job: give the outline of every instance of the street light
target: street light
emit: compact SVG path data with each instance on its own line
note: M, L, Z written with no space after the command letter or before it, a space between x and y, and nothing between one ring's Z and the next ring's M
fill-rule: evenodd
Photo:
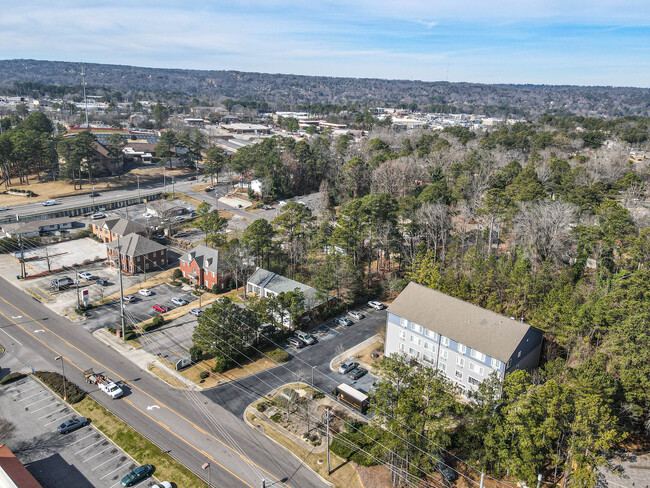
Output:
M64 367L64 360L63 356L60 355L55 358L55 360L60 360L61 362L62 367L63 385L64 393L63 400L67 402L67 396L66 381Z
M210 481L210 463L208 462L209 463L205 463L202 465L202 469L206 470L207 468L208 480L208 488L212 487L211 486Z

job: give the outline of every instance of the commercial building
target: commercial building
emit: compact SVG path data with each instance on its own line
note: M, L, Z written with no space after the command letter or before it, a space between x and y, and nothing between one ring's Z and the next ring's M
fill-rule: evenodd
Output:
M124 273L132 274L163 269L167 266L167 248L160 244L138 234L133 233L127 235L120 239L118 247L118 241L116 240L106 244L108 262L111 267L118 267L119 262Z
M25 238L32 237L36 237L44 233L62 230L67 230L73 228L76 221L68 217L61 217L44 220L40 220L24 222L15 222L2 224L1 227L6 237L19 237L21 236Z
M385 355L403 354L416 359L423 365L439 369L451 381L466 393L477 388L480 383L494 373L502 380L511 372L518 369L530 370L538 366L543 336L542 332L523 322L504 316L415 283L411 282L388 308L385 347Z
M219 250L208 247L204 245L198 245L180 258L180 268L183 277L188 279L193 286L204 286L210 290L216 285L218 290L223 290L231 275L225 263L221 258L221 254Z
M127 219L116 217L94 221L92 224L92 233L96 236L104 243L108 243L132 233L139 234L144 234L147 232L147 228L143 225L134 221Z

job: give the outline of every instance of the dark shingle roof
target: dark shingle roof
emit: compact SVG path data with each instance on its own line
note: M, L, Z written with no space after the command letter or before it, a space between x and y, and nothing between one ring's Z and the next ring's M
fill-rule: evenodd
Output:
M166 249L166 247L158 243L138 234L133 233L122 237L124 238L119 239L121 248L121 254L134 257L151 253ZM117 239L105 245L110 249L117 248L118 244Z
M195 259L198 267L207 271L222 272L227 268L221 257L219 250L208 247L204 245L199 245L181 257L181 260L189 263Z
M508 361L519 345L531 326L418 284L412 281L398 296L388 308L390 312L499 360L504 362Z

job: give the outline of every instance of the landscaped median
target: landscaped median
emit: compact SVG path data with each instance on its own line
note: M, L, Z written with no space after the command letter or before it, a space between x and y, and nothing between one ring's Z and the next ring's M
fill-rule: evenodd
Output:
M156 470L155 474L158 479L168 479L174 481L175 485L181 487L204 487L208 485L187 468L152 442L102 406L71 382L66 381L68 397L71 406L80 415L89 419L94 427L98 429L112 441L140 464L152 464ZM60 397L62 396L63 386L62 377L56 373L37 372L34 376Z

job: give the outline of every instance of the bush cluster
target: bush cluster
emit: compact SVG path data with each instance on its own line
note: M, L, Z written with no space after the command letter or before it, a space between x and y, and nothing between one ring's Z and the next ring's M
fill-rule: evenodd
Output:
M59 373L38 371L34 375L39 379L58 395L63 398L64 389L63 382L63 378ZM66 377L66 385L67 401L71 404L77 403L84 399L86 395L86 392L73 383L71 383Z
M268 355L272 360L276 362L281 363L288 361L290 357L289 353L279 348L269 351Z
M9 374L1 379L0 380L0 385L8 384L23 378L25 377L25 375L21 373L14 372Z

